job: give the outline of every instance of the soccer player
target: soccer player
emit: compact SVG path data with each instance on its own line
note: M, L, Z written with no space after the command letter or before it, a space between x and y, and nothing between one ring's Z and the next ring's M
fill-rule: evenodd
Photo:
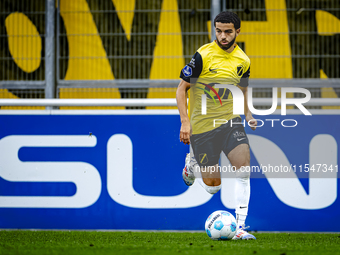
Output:
M196 179L207 192L214 194L221 189L221 178L218 166L221 150L227 157L235 170L236 180L235 190L237 227L237 232L234 239L257 239L245 230L245 222L247 214L250 195L250 171L244 171L250 164L249 142L239 115L233 115L233 96L229 89L223 88L214 88L217 83L224 84L231 84L238 87L244 94L244 111L245 119L254 131L257 124L248 108L247 101L247 94L248 80L250 73L250 61L246 54L234 43L240 32L240 19L235 13L224 11L217 15L214 20L216 40L199 48L191 60L182 70L180 75L182 79L178 86L176 97L181 120L180 141L186 144L191 144L195 156L187 155L182 175L185 182L189 187L195 180L195 167L200 166L202 178ZM190 88L190 120L187 111L187 98L186 93ZM206 104L206 114L202 109L202 103Z

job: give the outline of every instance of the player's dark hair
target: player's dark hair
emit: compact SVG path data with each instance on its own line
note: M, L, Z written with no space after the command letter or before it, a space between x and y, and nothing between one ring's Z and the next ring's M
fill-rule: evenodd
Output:
M216 16L214 20L214 25L216 28L216 22L226 23L230 23L234 24L234 26L236 30L240 28L241 23L240 19L236 13L231 12L227 11L223 11Z

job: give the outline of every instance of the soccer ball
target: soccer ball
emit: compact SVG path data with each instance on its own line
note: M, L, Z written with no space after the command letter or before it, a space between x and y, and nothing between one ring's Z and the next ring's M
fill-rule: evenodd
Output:
M206 221L205 225L205 229L208 236L213 240L227 240L231 239L235 236L236 232L236 226L237 228L235 217L230 213L226 211L219 210L214 212L210 215Z

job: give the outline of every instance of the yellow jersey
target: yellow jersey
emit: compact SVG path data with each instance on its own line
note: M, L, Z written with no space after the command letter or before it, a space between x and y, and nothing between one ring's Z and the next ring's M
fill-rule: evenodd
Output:
M248 80L250 73L250 59L235 43L235 47L231 53L226 52L219 47L215 41L204 45L197 50L190 62L181 71L180 77L191 84L190 91L190 119L193 134L199 134L210 131L218 127L223 124L215 124L214 120L223 120L227 121L240 115L233 115L233 97L229 90L225 88L215 88L215 84L225 84L245 87L248 86ZM202 95L206 94L206 114L202 114ZM219 121L218 123L223 123L223 121Z

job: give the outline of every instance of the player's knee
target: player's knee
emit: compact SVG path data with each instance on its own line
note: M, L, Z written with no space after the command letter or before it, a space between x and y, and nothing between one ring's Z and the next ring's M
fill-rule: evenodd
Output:
M244 158L239 158L239 159L233 162L233 164L236 168L237 169L248 168L246 167L250 165L250 159L246 158L248 157L242 157Z
M203 180L204 188L208 193L213 194L217 193L221 188L221 180L216 178L211 178Z

